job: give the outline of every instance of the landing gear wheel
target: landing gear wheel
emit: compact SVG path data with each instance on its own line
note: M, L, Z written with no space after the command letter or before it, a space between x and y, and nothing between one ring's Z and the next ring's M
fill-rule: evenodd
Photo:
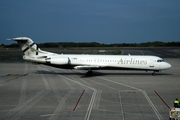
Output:
M91 70L87 72L86 75L88 76L92 76L93 72Z
M152 74L154 77L156 75L154 71Z

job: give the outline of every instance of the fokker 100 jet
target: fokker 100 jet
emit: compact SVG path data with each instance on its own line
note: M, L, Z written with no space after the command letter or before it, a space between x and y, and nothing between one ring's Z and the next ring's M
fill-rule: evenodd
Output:
M142 56L132 55L99 55L69 54L58 54L41 50L30 38L26 37L20 37L11 39L11 40L17 41L21 48L24 54L22 59L29 61L43 64L55 67L67 69L87 70L87 76L92 75L92 70L104 69L117 70L138 70L153 71L152 75L155 75L155 72L159 72L159 71L168 69L172 66L169 63L165 62L162 58L155 56L148 56L140 55Z

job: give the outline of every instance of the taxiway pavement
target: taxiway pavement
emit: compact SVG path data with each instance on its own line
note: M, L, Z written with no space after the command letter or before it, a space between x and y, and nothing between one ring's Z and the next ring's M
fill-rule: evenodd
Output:
M40 120L87 120L126 120L167 120L169 119L169 109L156 94L155 91L161 96L168 106L173 107L173 102L176 98L180 98L180 58L163 58L173 66L168 70L163 71L154 76L151 75L152 72L138 71L102 70L94 71L94 75L90 77L85 76L86 71L76 70L64 70L38 64L24 63L0 63L0 120L5 120L14 119L23 120L27 119Z

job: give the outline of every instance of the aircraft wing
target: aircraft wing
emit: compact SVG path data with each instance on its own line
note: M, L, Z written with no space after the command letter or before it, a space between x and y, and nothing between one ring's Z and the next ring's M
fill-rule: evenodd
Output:
M106 66L75 66L74 69L84 70L93 69L98 69L104 67Z

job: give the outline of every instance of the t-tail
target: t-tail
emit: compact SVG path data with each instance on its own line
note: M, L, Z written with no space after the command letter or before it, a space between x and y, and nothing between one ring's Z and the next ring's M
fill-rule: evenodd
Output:
M52 54L56 54L54 53L53 53L45 51L40 50L40 48L38 48L37 44L33 42L30 38L26 37L20 37L11 39L11 40L17 41L20 46L20 47L24 54L23 57L24 60L35 62L40 62L44 63L47 56L47 55Z

